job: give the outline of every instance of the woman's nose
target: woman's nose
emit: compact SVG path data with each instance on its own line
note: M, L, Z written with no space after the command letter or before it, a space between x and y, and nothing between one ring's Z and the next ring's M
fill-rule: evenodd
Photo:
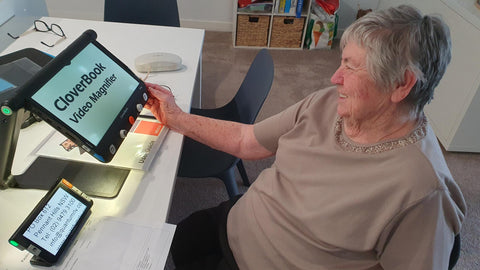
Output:
M341 67L340 66L332 76L331 79L331 83L334 84L343 84L343 73L341 69Z

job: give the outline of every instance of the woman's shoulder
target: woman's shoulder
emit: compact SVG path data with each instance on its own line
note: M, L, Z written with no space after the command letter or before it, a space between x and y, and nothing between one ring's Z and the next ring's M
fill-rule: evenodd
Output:
M399 149L393 153L396 153L399 165L402 165L398 169L403 175L404 183L413 187L418 196L423 196L435 190L449 190L449 183L454 182L453 177L448 167L437 139L427 121L424 131L425 133L419 140L403 149ZM402 169L401 167L410 169L406 170Z
M321 112L321 115L325 116L329 111L336 115L337 99L338 96L335 85L327 88L320 89L310 94L297 104L300 112L305 112L312 113L318 117L318 113Z
M307 96L306 99L310 99L309 98L314 102L318 102L335 100L337 99L337 95L336 86L332 86L321 89L320 89Z

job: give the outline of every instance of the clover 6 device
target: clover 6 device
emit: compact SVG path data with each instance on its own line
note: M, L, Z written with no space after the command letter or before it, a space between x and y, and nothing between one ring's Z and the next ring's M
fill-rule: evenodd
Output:
M145 84L123 63L98 42L96 40L97 34L92 30L87 30L61 53L53 59L19 90L26 98L25 107L37 115L101 162L110 162L144 106L148 98Z
M71 241L82 226L83 222L90 212L93 202L88 196L76 188L65 179L60 179L42 199L10 238L8 243L21 250L27 250L35 256L31 261L32 264L47 266L53 265L60 257Z

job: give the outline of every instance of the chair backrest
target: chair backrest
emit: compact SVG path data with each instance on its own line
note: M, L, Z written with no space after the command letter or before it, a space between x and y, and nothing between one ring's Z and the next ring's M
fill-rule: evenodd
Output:
M256 56L251 65L238 91L230 103L234 103L238 112L239 122L249 124L253 124L270 90L274 76L274 69L273 60L267 49L261 49Z
M105 0L104 13L104 21L119 22L156 25L180 27L180 25L177 1L175 0Z
M450 270L454 269L453 268L456 264L460 256L461 245L461 241L460 234L458 234L455 236L454 243L453 248L452 248L449 260L449 265L448 269Z

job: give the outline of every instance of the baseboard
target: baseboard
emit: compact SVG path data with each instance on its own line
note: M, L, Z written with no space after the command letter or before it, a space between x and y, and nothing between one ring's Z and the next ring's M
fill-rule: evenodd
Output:
M190 20L180 19L180 21L181 27L192 28L200 29L204 29L208 31L232 32L232 22L207 21L202 21Z

